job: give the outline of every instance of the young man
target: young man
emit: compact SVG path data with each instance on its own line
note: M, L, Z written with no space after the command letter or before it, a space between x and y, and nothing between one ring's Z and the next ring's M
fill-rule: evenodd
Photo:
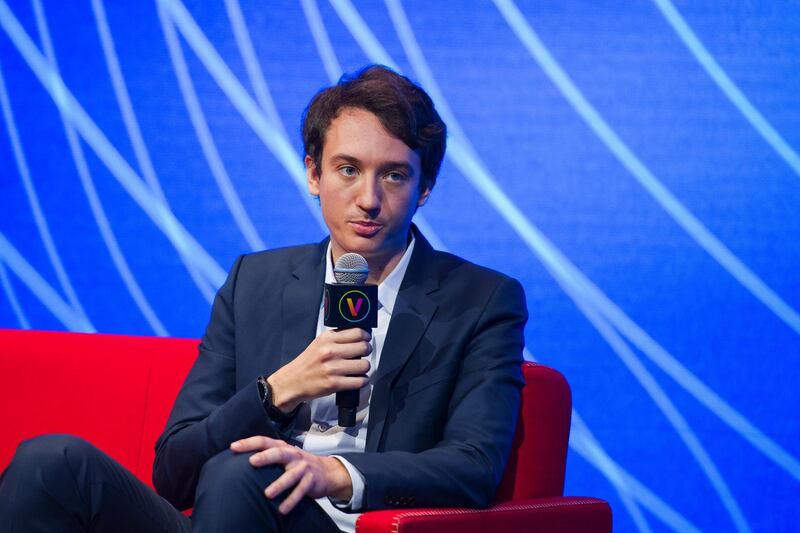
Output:
M23 443L0 489L0 494L25 494L21 510L87 526L113 524L114 530L279 531L351 531L359 512L393 507L486 506L491 502L509 453L519 405L520 367L526 307L521 286L508 277L432 249L410 220L431 194L445 149L445 127L425 92L405 78L383 67L371 66L316 95L305 113L303 131L309 192L318 197L330 236L321 243L240 256L217 296L197 360L177 398L166 429L157 444L153 480L161 499L118 465L83 441L59 435ZM333 281L332 264L347 251L365 256L370 266L369 282L378 284L378 327L370 334L358 329L337 331L324 328L321 306L323 283ZM334 393L352 388L362 391L354 428L337 427ZM174 509L194 508L191 522Z

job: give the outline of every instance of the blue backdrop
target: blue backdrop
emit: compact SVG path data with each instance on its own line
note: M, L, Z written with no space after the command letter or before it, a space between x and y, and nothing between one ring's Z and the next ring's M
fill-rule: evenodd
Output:
M566 493L600 496L612 502L617 530L788 530L798 527L800 486L800 314L800 7L796 2L652 1L617 2L493 0L467 2L311 0L293 2L156 0L149 2L0 0L0 326L199 337L214 293L237 254L323 238L319 209L304 190L299 133L300 114L313 92L370 61L393 66L428 88L451 131L448 154L433 196L415 219L433 244L521 279L530 304L526 355L563 370L574 389L574 414Z

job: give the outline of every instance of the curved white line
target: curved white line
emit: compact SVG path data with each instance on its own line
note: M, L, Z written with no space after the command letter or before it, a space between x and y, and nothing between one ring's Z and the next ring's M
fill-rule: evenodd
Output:
M342 68L333 50L333 46L320 16L316 0L300 0L309 30L311 30L311 35L314 39L314 44L317 48L317 51L330 81L332 84L337 82L342 76Z
M109 71L115 96L123 118L123 122L134 150L135 157L147 184L159 200L165 209L171 209L162 189L144 141L123 76L106 16L102 0L92 0L92 8L94 13L104 57ZM210 304L213 300L216 288L197 271L191 259L179 254L180 258L198 289Z
M622 484L638 502L656 516L666 525L679 532L697 532L701 530L678 513L614 461L608 455L599 444L576 410L572 411L572 430L569 441L570 447L601 472L615 485Z
M738 531L748 532L750 528L735 498L716 465L703 446L699 439L683 416L639 359L611 326L582 296L580 292L565 284L561 286L605 341L618 356L651 398L681 439L711 484L726 509Z
M178 39L173 24L168 18L161 5L157 3L157 9L162 29L179 86L202 151L224 200L236 223L252 250L261 250L267 247L255 228L234 188L212 136L196 92Z
M316 0L301 0L303 11L317 49L328 77L332 84L336 83L342 75L342 69L335 54L317 6Z
M533 225L497 184L493 177L468 143L456 135L450 140L447 155L474 187L478 190L517 233L555 279L573 286L616 328L650 359L701 403L771 460L795 478L800 479L800 462L766 435L695 376L654 340L621 310L549 241L537 227ZM457 133L460 129L445 102L437 102L433 95L438 93L435 80L420 78L429 91L446 122L455 126L450 129ZM362 35L352 33L369 57L377 57L366 46ZM414 68L419 75L427 70ZM337 4L346 4L337 0Z
M57 293L32 266L23 257L18 251L7 239L4 234L0 231L0 261L4 262L28 288L45 307L70 331L90 332L84 317L80 315L67 303Z
M349 0L328 0L348 30L372 62L386 66L398 72L402 71L399 67L392 59L372 32L369 27Z
M101 131L75 98L62 79L52 68L36 47L4 1L0 1L0 24L31 70L59 108L123 188L169 240L179 253L191 259L200 273L216 287L221 286L225 279L225 272L208 253L192 236L144 183Z
M14 313L20 325L21 329L31 329L31 326L21 306L18 301L14 290L6 271L3 260L0 260L0 282L7 297Z
M422 214L418 210L413 218L414 222L425 236L434 249L444 251L449 251L447 247L432 226Z
M796 174L800 175L800 156L783 138L780 134L755 107L716 61L681 15L675 6L668 0L652 0L692 54L725 95L751 125Z
M642 533L651 531L649 524L631 491L630 487L626 484L621 473L613 468L614 463L603 461L607 455L603 449L602 453L595 452L591 454L592 458L599 463L603 462L602 466L589 462L604 475L615 490L620 498L626 510L633 520L637 530ZM586 442L589 442L588 436L584 435L579 427L576 419L579 416L573 407L572 414L572 420L569 438L569 446L579 455L584 456L581 452L584 447L589 447ZM585 442L578 444L576 442L582 440ZM605 470L609 470L608 474Z
M292 177L303 201L322 229L327 232L327 228L322 218L320 210L308 192L304 167L298 154L275 126L271 124L262 111L231 71L180 0L157 0L165 7L168 14L197 56L237 110L260 139Z
M253 87L259 105L271 121L284 135L288 140L288 135L281 120L258 60L238 0L225 0L225 4L236 42L245 65L249 80Z
M76 133L59 110L61 120L81 184L89 202L92 213L113 263L134 302L155 334L161 336L168 336L168 332L159 319L146 298L132 273L126 260L117 242L96 190L86 161ZM46 57L52 66L55 72L59 72L58 64L48 27L43 7L40 0L33 0L33 4L37 27L41 38Z
M12 109L2 72L2 66L0 63L0 105L4 119L6 123L17 169L24 187L25 192L34 217L34 221L45 248L46 252L57 278L71 305L83 318L79 331L94 332L94 328L80 303L64 267L52 237L46 219L39 203L38 197L30 175L29 169L16 126Z
M116 51L102 0L91 0L91 4L94 15L104 57L109 73L114 91L127 133L132 145L135 157L140 167L141 173L151 190L166 204L166 198L146 147L133 107L127 88Z
M724 269L757 299L793 330L800 335L800 314L790 306L745 264L675 197L640 159L630 149L586 98L548 50L512 0L493 0L496 6L523 45L578 114L625 168L680 227Z

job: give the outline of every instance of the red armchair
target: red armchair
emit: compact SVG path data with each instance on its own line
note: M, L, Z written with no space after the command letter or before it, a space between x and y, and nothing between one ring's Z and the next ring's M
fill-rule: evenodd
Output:
M89 440L131 470L139 479L150 485L155 440L162 431L175 396L197 353L196 340L96 334L83 334L10 330L0 330L0 419L4 421L0 434L0 471L6 467L20 441L44 433L71 433ZM561 373L540 364L525 363L523 369L527 385L523 388L522 409L511 457L496 497L496 504L488 509L420 509L365 512L356 524L359 532L489 531L611 531L611 510L607 503L595 498L562 497L571 406L570 390Z

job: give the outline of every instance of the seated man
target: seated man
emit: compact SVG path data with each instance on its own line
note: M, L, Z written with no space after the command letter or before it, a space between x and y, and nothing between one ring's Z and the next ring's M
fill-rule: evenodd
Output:
M216 298L198 357L177 398L165 430L157 442L153 478L159 496L90 444L70 436L45 436L22 443L0 483L0 521L15 531L352 531L359 512L386 508L440 506L486 506L492 501L509 453L519 407L520 369L526 311L523 291L516 280L433 249L410 220L431 194L445 150L446 128L425 91L385 67L371 66L315 95L304 115L303 132L308 188L319 200L330 237L319 243L239 256ZM368 283L378 284L378 326L371 334L361 329L335 330L323 326L322 284L333 281L333 263L348 251L362 255L369 263ZM361 389L354 428L337 426L336 391ZM193 508L191 519L176 511Z

